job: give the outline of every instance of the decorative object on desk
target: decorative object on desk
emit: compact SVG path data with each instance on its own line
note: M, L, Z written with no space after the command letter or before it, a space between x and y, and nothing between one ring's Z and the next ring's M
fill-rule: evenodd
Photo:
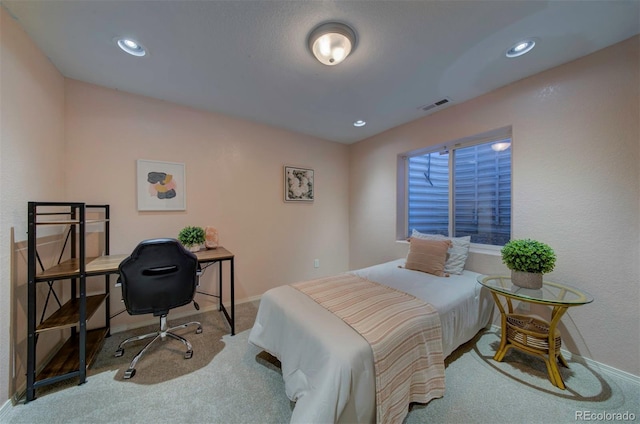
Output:
M214 227L210 226L206 226L205 229L205 247L208 249L214 249L218 247L219 243L219 239L218 232Z
M284 166L284 200L287 202L313 202L314 198L314 171L315 170L288 166Z
M137 203L139 211L159 211L186 210L185 173L185 165L181 163L163 162L147 160L137 160Z
M205 242L205 231L203 228L194 226L187 226L180 231L178 235L178 239L182 245L184 245L189 251L196 252L200 250Z
M514 285L525 288L538 289L542 287L542 282L543 274L550 272L554 269L555 265L556 257L555 253L549 245L532 239L519 239L510 241L501 249L502 259L503 263L511 270L511 279Z

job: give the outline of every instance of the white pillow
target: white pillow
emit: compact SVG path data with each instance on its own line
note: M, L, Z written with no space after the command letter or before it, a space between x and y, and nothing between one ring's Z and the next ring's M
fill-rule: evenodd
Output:
M452 244L448 251L448 257L445 264L444 271L453 274L462 274L468 255L470 244L470 236L452 238L437 234L428 234L422 233L414 229L412 233L411 237L422 239L437 240L451 240Z

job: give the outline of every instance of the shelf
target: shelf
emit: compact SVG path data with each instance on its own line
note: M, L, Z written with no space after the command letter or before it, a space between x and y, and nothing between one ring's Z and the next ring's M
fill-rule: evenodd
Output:
M38 375L38 381L57 376L73 372L79 370L79 335L74 337L70 337L52 359ZM108 331L107 327L88 331L86 337L86 346L85 355L87 368L94 362L96 357L102 346L105 337Z
M69 328L77 326L79 323L79 299L72 299L66 303L49 317L36 327L36 333L51 330ZM103 303L108 296L108 294L105 293L86 297L86 320L88 321Z
M550 327L548 322L541 320L529 315L511 314L506 314L507 336L509 341L526 349L532 349L540 353L553 355L556 352L549 352L549 333ZM553 336L555 340L555 346L557 352L561 347L561 336L559 331L555 329Z
M80 385L86 381L86 369L93 361L110 329L109 274L117 273L117 262L114 267L109 255L110 205L89 205L77 202L28 202L27 280L28 284L26 388L26 402L34 400L37 388L73 378L78 378ZM50 330L62 330L70 336L56 353L48 351L46 357L54 357L43 365L43 370L38 373L37 348L39 336ZM53 229L55 233L60 229L59 255L53 256L47 247L47 255L43 259L47 264L57 256L59 261L64 257L64 261L40 271L43 265L38 249L40 241L37 234L39 229ZM104 288L87 297L88 277L104 276ZM91 241L105 256L87 257L87 233L104 233L104 237L92 237ZM104 310L104 328L89 331L86 326L98 310ZM49 283L46 299L42 299L40 281ZM69 299L61 306L53 300L52 294L57 299ZM51 313L49 317L38 324L38 317ZM69 280L69 284L52 284L52 282ZM80 318L81 304L85 311ZM52 231L44 231L48 237ZM62 291L60 298L56 290Z

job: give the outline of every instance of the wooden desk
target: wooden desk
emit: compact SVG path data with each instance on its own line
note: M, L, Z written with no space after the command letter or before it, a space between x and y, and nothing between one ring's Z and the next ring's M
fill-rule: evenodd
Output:
M200 291L196 292L198 293L219 298L218 310L222 311L231 328L231 336L235 335L235 319L234 280L235 276L234 265L234 255L222 246L212 249L202 250L198 252L194 252L198 260L199 264L219 264L219 295L214 295ZM86 264L86 276L112 274L117 273L120 262L129 256L126 254L97 257ZM226 309L222 301L223 287L223 273L222 262L230 261L230 314ZM74 265L67 262L64 274L68 274L74 266L77 267L77 263ZM48 270L48 273L56 273L56 270ZM205 271L206 265L203 269Z

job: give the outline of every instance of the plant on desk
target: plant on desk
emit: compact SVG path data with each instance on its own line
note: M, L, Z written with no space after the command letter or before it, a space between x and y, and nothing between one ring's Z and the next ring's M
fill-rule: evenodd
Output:
M502 258L503 263L511 270L511 279L513 284L521 287L533 289L538 289L542 287L543 274L550 272L554 269L555 265L556 257L554 250L547 244L535 240L527 239L510 240L501 250Z
M187 226L180 231L178 235L178 240L188 249L195 252L199 251L205 241L205 231L203 228L194 226Z

